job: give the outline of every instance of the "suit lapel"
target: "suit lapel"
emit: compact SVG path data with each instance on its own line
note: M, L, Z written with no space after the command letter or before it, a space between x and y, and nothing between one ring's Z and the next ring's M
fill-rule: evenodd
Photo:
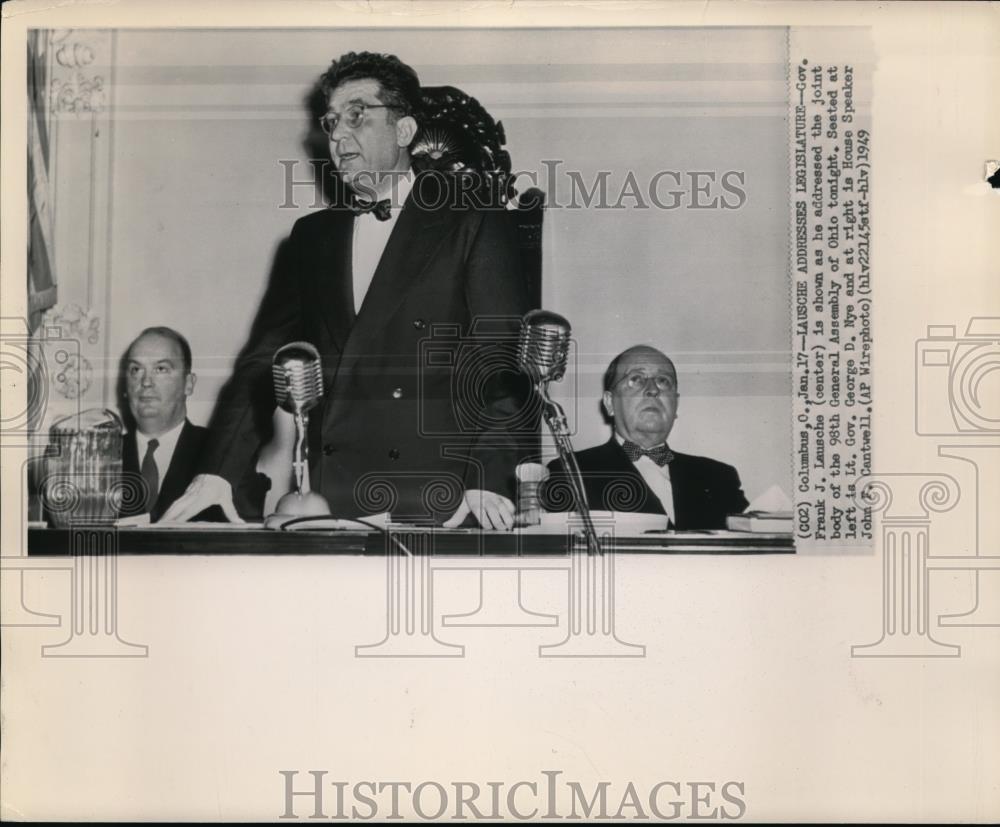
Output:
M347 337L334 385L327 391L333 395L334 403L328 407L328 417L338 405L337 400L343 398L342 390L358 361L367 351L366 344L385 332L385 324L403 301L408 291L418 282L450 228L448 207L432 210L417 206L414 202L415 189L406 202L386 245L357 318ZM348 265L348 284L353 281Z
M122 452L122 468L123 474L132 475L140 475L140 468L137 451L137 442L135 432L130 430L126 435L123 441ZM133 516L142 512L143 502L136 502L132 505L123 505L119 512L122 517ZM131 484L125 487L131 491L133 486L139 483L134 479Z
M641 510L645 510L645 506L657 508L656 513L666 513L659 498L648 485L642 475L626 455L616 438L612 437L605 446L607 467L614 473L627 476L640 485L645 498Z
M315 276L307 281L315 288L315 299L310 310L322 318L331 339L342 352L355 321L353 290L353 235L355 218L347 209L341 210L328 210L330 219L326 224L317 244L312 248L316 250L313 265Z
M704 521L706 499L710 494L699 479L693 473L693 468L688 455L675 453L675 458L670 464L670 472L677 528L683 529L689 526L700 526Z
M386 320L402 302L408 289L418 280L443 238L448 227L448 210L428 210L416 206L411 193L388 240L357 318L348 340L347 350L356 350L374 335L382 331Z
M128 432L123 441L122 455L123 471L127 473L139 473L140 468L137 451L137 443L136 436L134 431Z
M179 497L186 487L186 482L190 477L191 464L196 458L197 448L194 429L190 422L185 420L171 459L169 467L161 482L155 506L152 510L154 519L158 518L165 509L166 505Z

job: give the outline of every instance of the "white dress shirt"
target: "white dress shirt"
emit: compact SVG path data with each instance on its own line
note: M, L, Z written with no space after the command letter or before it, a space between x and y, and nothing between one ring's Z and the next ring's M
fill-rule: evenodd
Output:
M181 432L186 420L182 420L179 424L156 438L159 444L154 452L153 457L158 473L159 482L161 489ZM143 435L138 429L135 433L137 448L138 461L140 470L144 459L149 441L155 437Z
M641 456L638 460L632 463L650 488L660 501L671 523L676 525L671 482L669 470L669 463L660 466L648 456ZM623 445L625 438L616 432L615 437L619 445Z
M354 229L352 261L354 305L355 313L359 312L389 238L413 184L412 172L398 180L394 194L390 196L390 216L388 220L379 221L372 212L362 213L355 218Z

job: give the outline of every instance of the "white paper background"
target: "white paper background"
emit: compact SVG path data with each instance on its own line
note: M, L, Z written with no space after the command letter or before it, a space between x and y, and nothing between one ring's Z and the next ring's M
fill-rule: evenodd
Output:
M881 557L621 557L618 571L620 636L647 645L645 660L539 660L535 647L552 639L546 630L466 630L451 637L466 645L466 658L444 661L358 660L352 646L379 638L384 562L376 559L131 558L119 561L122 637L150 646L150 658L118 661L41 659L39 646L59 641L59 632L3 629L3 805L5 818L273 819L284 809L281 769L325 769L336 780L542 781L541 769L556 769L587 785L603 780L647 789L658 781L744 781L748 820L996 820L1000 815L999 628L935 628L935 638L961 646L961 657L941 659L851 659L851 646L876 641L881 631ZM936 456L937 441L913 434L914 348L930 323L963 325L973 315L1000 315L995 258L1000 199L980 188L985 160L1000 155L1000 127L990 112L992 79L1000 75L996 6L959 4L655 5L629 19L624 4L473 7L397 5L381 16L362 4L290 4L196 7L76 7L51 11L3 7L3 314L22 315L24 259L24 115L12 105L24 94L23 26L136 24L265 25L616 25L630 19L646 25L870 24L879 61L874 81L876 471L952 474L963 488L963 504L932 522L933 551L972 553L975 529L971 469ZM23 545L17 452L4 449L3 556L17 554ZM971 573L933 573L930 615L968 610L975 598ZM65 611L58 573L29 577L27 600L38 610ZM532 597L538 607L558 604L561 584L539 574ZM467 592L456 585L441 598L458 612Z

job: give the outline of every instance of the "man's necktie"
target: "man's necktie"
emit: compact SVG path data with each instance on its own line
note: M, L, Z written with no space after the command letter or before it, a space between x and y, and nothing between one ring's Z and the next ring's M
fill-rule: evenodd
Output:
M140 471L147 488L147 497L145 503L145 512L151 512L157 500L159 485L159 472L154 457L154 453L159 444L157 439L151 439L148 443L146 452L143 458Z
M666 444L661 445L650 449L645 449L626 439L623 444L623 449L630 461L635 462L639 460L642 456L647 456L653 460L657 465L661 467L670 462L674 459L674 455Z
M361 215L367 213L373 213L376 219L380 221L388 221L391 215L390 199L384 199L379 201L354 201L350 207L351 211L356 215Z

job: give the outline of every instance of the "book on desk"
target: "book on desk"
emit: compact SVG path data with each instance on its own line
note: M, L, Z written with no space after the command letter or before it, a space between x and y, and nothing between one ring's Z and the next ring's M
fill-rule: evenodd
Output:
M757 533L786 533L791 534L793 530L793 521L792 512L788 511L773 512L761 511L750 511L740 514L727 516L727 526L729 530L734 531Z

